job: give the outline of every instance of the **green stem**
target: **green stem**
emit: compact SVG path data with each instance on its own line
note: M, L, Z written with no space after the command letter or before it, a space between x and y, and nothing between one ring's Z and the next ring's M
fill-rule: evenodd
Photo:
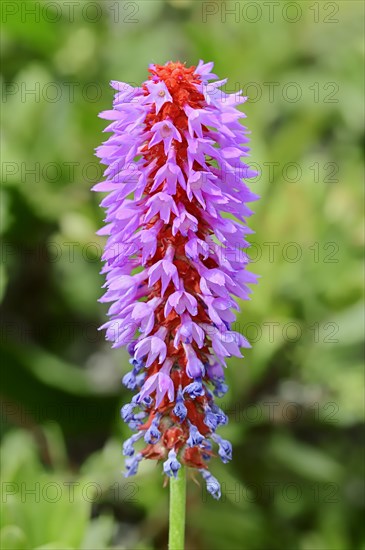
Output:
M186 492L186 470L183 465L178 472L177 478L170 478L170 499L169 522L169 550L184 550L185 522Z

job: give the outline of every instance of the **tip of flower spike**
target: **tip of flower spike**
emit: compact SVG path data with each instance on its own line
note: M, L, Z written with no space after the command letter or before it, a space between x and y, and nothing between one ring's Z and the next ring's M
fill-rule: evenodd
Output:
M198 108L202 107L204 98L199 92L197 87L202 83L202 79L196 71L196 66L187 67L185 63L171 61L163 65L151 65L149 69L150 74L149 79L143 87L151 93L156 92L156 96L154 96L156 107L156 113L159 113L161 108L163 107L164 118L172 117L173 119L177 108L182 109L188 103L193 107ZM165 91L167 97L159 98L157 94L161 91ZM169 106L167 101L171 102ZM164 90L163 86L167 87Z

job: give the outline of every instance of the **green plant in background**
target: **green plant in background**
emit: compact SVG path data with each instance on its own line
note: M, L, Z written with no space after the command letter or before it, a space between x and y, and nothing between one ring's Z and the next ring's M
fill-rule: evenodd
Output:
M51 22L54 7L38 21L19 12L7 15L2 34L3 145L2 150L2 259L2 348L6 374L2 379L4 451L14 436L22 449L8 456L10 462L23 455L16 482L26 482L31 463L25 429L41 443L48 420L59 426L66 442L66 463L48 462L42 455L42 443L36 444L43 463L31 473L33 482L42 479L79 480L92 468L87 479L102 486L102 501L80 502L80 517L86 517L85 534L98 516L112 518L113 524L101 547L164 548L167 538L167 500L154 465L143 465L133 487L120 485L119 440L128 437L128 430L121 426L118 410L129 396L119 389L120 367L128 359L122 351L110 352L97 329L104 316L97 305L102 240L93 236L101 224L101 214L88 189L102 178L93 155L95 136L104 128L96 114L109 106L112 96L104 84L119 74L133 84L143 79L142 66L168 58L186 58L188 65L200 57L216 59L216 72L229 76L230 92L241 87L251 99L246 104L252 135L253 159L260 159L260 175L252 188L263 198L256 206L251 253L254 271L262 275L256 299L243 305L237 328L255 345L246 354L246 367L232 360L226 376L232 391L220 404L231 420L221 433L235 446L235 457L230 466L213 465L213 474L222 481L222 503L213 502L201 487L191 484L187 513L187 547L214 549L313 548L356 549L364 547L361 450L363 422L362 375L362 285L361 250L363 245L361 199L362 80L362 2L347 1L325 8L325 3L300 3L302 13L295 23L293 7L278 6L272 23L263 3L261 17L241 9L239 16L224 16L220 2L215 3L219 13L203 16L201 2L136 2L138 14L120 7L119 17L103 1L100 19L76 6L72 22L65 5L58 23ZM78 548L83 538L63 540L57 528L41 540L32 537L32 519L22 525L18 516L10 516L10 500L3 503L3 530L16 525L31 545L55 543ZM48 504L51 516L61 503L34 503L30 496L25 504L37 519L42 517L41 507ZM7 468L2 483L15 480ZM22 506L19 492L11 500ZM24 3L31 9L37 2Z
M112 537L115 528L111 515L103 515L91 520L91 502L96 499L92 492L99 487L94 481L87 481L87 477L76 476L63 467L67 460L61 437L57 430L48 428L45 432L48 445L54 455L52 459L57 467L54 471L46 470L39 460L38 451L31 435L24 431L20 430L7 435L4 439L1 458L3 479L2 492L2 505L0 539L2 550L17 548L19 550L32 548L42 550L58 548L68 549L75 548L106 548Z

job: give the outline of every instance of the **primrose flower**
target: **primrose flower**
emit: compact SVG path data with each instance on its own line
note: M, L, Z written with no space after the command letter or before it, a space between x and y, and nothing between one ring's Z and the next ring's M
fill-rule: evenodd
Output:
M225 464L232 458L232 445L215 432L229 420L214 400L228 391L224 375L226 357L242 357L240 348L250 346L246 339L232 328L238 306L235 298L247 300L250 292L248 284L256 282L256 277L247 271L248 258L243 250L249 246L246 237L250 232L245 220L253 213L246 204L258 198L243 181L257 174L241 159L248 156L248 130L238 121L245 116L236 108L246 100L242 93L226 94L219 88L227 81L214 81L213 64L200 61L197 67L171 62L164 65L150 65L148 80L138 87L114 81L110 84L116 91L112 109L99 115L110 122L105 131L112 134L96 152L106 168L104 181L95 186L94 190L108 193L101 204L106 211L106 226L98 234L109 235L103 256L106 292L101 301L111 303L109 311L110 320L102 327L114 347L127 346L132 370L124 376L123 383L137 394L121 410L122 419L136 432L124 443L123 451L126 456L126 476L134 475L142 459L160 460L166 476L176 477L182 463L200 472L213 498L220 498L220 483L208 472L208 461L217 454Z

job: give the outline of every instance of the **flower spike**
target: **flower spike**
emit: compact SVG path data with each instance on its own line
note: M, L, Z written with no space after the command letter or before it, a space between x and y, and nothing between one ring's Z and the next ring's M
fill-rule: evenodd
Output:
M126 457L126 476L134 475L142 458L161 461L165 475L175 478L182 464L200 471L213 498L220 498L220 485L207 469L211 456L218 455L225 464L232 458L232 445L215 432L228 418L215 402L215 397L222 397L228 389L224 375L227 357L242 357L240 348L250 346L242 335L232 329L238 307L235 298L248 299L250 291L247 285L256 282L256 277L247 271L248 258L242 249L248 248L246 218L253 213L246 204L258 198L247 186L244 180L257 174L241 159L248 156L248 130L238 122L244 115L236 107L247 99L241 93L227 94L220 89L226 80L218 81L212 72L213 64L200 61L197 67L187 67L180 62L149 66L149 79L137 88L115 80L111 84L116 91L112 109L99 115L110 122L106 130L112 134L95 153L106 166L105 179L93 189L107 193L101 204L106 210L106 226L98 234L109 235L103 256L106 292L101 301L112 302L109 312L110 319L104 326L107 339L113 342L113 347L127 346L132 368L122 379L126 387L136 392L131 403L123 406L121 413L123 420L136 432L122 446Z

